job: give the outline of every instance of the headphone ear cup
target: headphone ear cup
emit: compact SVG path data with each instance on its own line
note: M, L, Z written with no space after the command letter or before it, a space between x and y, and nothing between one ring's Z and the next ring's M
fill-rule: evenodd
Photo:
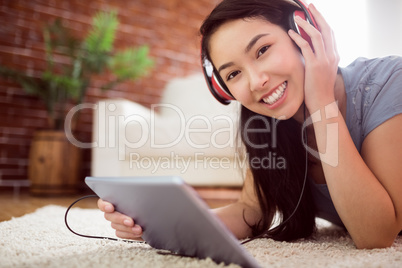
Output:
M218 76L217 76L214 71L211 80L213 87L215 91L219 96L221 98L226 102L233 100L234 100L234 97L231 95L229 91Z
M207 84L208 88L213 96L221 103L226 105L230 103L234 98L230 93L230 92L225 86L225 85L219 78L216 74L213 66L211 62L205 57L203 52L201 52L201 60L202 68L205 80Z

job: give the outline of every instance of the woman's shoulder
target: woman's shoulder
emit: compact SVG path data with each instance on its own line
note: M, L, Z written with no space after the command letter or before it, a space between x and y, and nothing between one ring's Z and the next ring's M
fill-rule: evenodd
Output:
M388 57L376 58L370 59L361 57L357 59L347 66L343 68L341 68L341 72L345 81L345 86L350 89L354 88L359 85L363 84L367 85L372 84L376 84L380 86L384 85L389 80L392 75L402 82L402 56L386 56Z
M346 67L345 66L346 69L351 68L353 68L364 65L373 68L378 66L381 67L390 64L393 66L402 66L402 56L392 55L388 56L375 58L371 58L359 57L357 58Z
M360 150L361 143L368 134L375 128L390 118L402 112L402 57L394 56L372 59L359 58L341 71L344 78L348 102L347 115L347 124L357 148Z

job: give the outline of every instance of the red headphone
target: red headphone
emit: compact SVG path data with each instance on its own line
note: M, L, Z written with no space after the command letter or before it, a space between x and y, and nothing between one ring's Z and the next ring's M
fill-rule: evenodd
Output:
M218 73L217 73L212 64L206 57L204 53L201 53L201 59L202 67L205 79L207 83L209 89L214 97L221 103L226 105L235 99L226 86L224 82ZM305 40L309 42L310 46L312 46L311 40L308 34L302 29L298 27L294 20L296 16L299 16L307 21L312 25L318 29L317 25L304 0L293 0L298 4L302 10L298 10L294 11L289 18L289 28L295 31L301 35Z

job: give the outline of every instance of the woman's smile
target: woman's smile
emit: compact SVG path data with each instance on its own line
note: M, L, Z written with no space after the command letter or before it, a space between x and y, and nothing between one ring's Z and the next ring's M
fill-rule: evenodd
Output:
M271 108L280 101L282 101L286 98L285 93L285 92L287 88L287 81L284 81L279 87L275 88L272 90L269 93L262 97L261 101L265 103L266 104L270 105Z

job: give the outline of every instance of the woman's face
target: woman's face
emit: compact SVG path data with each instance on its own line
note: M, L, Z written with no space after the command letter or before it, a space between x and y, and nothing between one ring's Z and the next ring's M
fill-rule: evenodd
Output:
M287 119L293 116L299 110L304 98L304 60L298 49L286 32L282 28L263 19L256 18L245 20L241 19L230 21L220 26L210 39L210 54L213 63L232 94L242 105L257 113L280 119Z

